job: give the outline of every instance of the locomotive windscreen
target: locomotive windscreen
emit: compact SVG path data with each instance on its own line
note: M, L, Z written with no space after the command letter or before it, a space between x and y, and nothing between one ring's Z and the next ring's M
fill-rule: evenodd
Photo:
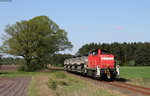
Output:
M101 54L108 54L108 51L104 50L101 50Z

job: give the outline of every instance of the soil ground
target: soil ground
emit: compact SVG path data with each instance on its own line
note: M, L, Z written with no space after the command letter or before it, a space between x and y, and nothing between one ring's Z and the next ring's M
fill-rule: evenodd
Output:
M19 65L3 65L0 67L0 71L16 71L19 67Z
M31 79L31 77L0 77L0 96L26 96L29 83Z
M9 76L10 77L6 76L0 76L0 96L26 96L27 94L28 86L31 80L31 77L29 76L17 76L19 77ZM17 70L19 66L17 65L2 65L0 69L0 72L8 72L13 71L17 71ZM2 74L4 73L0 73Z

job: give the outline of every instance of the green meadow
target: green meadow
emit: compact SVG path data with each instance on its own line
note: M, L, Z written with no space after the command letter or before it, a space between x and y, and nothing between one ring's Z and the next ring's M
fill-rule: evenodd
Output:
M132 84L134 84L140 86L146 87L150 87L150 67L120 67L120 78L123 78L128 80L125 82Z

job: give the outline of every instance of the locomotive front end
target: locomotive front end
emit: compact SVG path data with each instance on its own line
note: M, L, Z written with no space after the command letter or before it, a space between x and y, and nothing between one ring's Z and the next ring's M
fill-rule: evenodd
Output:
M114 79L117 75L117 73L114 62L114 56L113 55L105 54L101 54L100 57L101 73L101 78L104 79Z
M90 69L94 69L96 68L96 70L94 72L95 76L94 74L94 77L104 79L102 80L106 79L110 79L113 80L117 75L117 73L114 60L114 55L108 54L108 52L106 50L98 49L96 50L95 50L91 52L89 57L88 58L88 66Z

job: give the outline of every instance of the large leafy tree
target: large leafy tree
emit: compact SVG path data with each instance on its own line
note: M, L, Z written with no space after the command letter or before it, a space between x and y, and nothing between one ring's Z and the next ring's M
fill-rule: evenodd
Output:
M53 55L53 54L66 49L70 49L72 48L72 44L69 41L67 37L67 32L66 32L62 29L60 29L58 25L51 20L46 16L38 16L26 21L22 21L14 23L16 24L11 25L7 25L5 30L7 34L6 37L7 38L3 43L2 49L4 53L7 53L16 56L22 56L25 60L25 66L27 71L34 71L38 69L44 68L48 57Z

